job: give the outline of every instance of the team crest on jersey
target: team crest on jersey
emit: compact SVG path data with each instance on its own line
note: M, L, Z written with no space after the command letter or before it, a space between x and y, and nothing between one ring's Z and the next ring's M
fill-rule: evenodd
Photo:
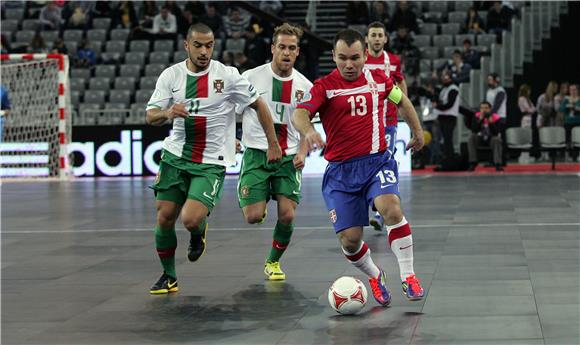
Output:
M223 93L224 85L224 81L220 79L216 79L218 80L214 80L213 85L215 94L216 93Z
M247 186L243 186L240 191L240 193L243 198L247 198L249 195L249 187Z
M298 102L302 102L302 100L304 97L304 91L300 90L296 90L295 95L296 101Z
M333 210L330 210L329 215L330 220L332 223L336 223L337 219L337 215L335 209L331 209Z
M378 87L376 83L374 82L369 82L369 86L371 94L373 95L377 95L378 93Z

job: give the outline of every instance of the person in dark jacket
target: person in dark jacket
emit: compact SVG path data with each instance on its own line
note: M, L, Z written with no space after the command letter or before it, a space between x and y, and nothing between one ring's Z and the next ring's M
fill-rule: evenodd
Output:
M500 136L501 126L500 115L492 112L492 105L486 101L480 102L480 111L475 114L471 124L471 134L468 141L469 167L469 171L474 171L478 163L477 152L477 146L489 145L492 151L493 159L496 169L496 171L503 171L502 162L502 141Z

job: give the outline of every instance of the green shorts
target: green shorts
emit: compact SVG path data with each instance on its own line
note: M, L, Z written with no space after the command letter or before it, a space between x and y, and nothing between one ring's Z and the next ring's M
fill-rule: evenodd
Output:
M295 155L291 155L282 157L281 161L274 163L267 163L267 153L260 150L248 148L244 153L241 168L238 185L238 196L240 207L242 207L262 201L268 201L271 197L275 198L276 195L282 195L298 203L300 202L301 194L301 185L302 171L295 168L293 162Z
M164 150L155 184L150 187L155 190L156 200L160 200L171 201L179 205L183 205L187 199L191 199L196 200L202 203L208 208L208 212L211 212L221 197L222 193L223 183L225 176L225 167L218 165L188 162Z

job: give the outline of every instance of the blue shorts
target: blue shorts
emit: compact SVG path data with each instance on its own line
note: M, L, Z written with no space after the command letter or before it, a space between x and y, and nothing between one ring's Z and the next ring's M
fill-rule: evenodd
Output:
M387 145L387 151L389 151L391 155L391 157L394 157L395 151L397 132L397 126L386 126L385 129L385 137Z
M336 233L348 228L356 226L369 226L368 208L377 196L387 194L395 194L399 197L398 180L398 164L388 151L380 153L359 157L343 162L329 162L323 177L322 192L329 214L330 219Z

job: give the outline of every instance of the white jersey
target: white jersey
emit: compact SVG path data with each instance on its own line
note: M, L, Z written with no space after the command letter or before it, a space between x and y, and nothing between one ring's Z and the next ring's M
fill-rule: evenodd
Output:
M186 67L186 60L169 67L162 72L157 81L156 88L147 106L147 110L158 108L165 109L169 107L171 103L184 103L190 115L186 118L174 118L173 123L173 133L164 140L163 149L189 162L212 164L227 166L235 164L235 105L246 107L256 101L259 96L253 86L244 77L243 79L235 67L228 67L217 61L211 60L208 69L199 73L193 73Z
M312 83L294 68L289 77L280 77L273 72L271 64L268 63L242 73L242 76L248 79L251 84L255 86L259 94L268 105L272 115L279 142L283 155L289 155L296 154L299 148L300 134L291 123L291 117L297 105L310 90ZM237 106L236 113L243 113L242 125L243 129L242 143L247 147L266 151L268 147L266 135L258 119L256 111L249 107L244 108Z

